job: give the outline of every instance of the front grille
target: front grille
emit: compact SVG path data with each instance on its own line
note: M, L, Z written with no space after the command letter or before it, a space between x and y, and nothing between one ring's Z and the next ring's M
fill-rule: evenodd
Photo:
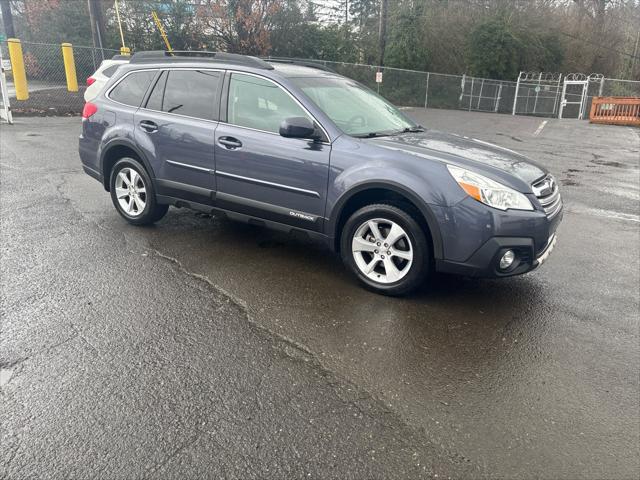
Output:
M551 175L547 175L547 176L533 184L532 187L534 193L538 199L548 218L550 218L556 215L562 208L562 200L560 195L558 186L555 180Z

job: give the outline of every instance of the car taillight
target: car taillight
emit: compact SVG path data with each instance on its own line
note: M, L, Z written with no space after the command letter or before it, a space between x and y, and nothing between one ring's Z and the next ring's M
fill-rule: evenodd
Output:
M82 113L82 117L83 119L87 119L89 118L96 113L98 109L96 105L90 102L86 102L84 106Z
M88 77L86 80L86 85L89 86L93 84L96 80L96 79L92 77Z

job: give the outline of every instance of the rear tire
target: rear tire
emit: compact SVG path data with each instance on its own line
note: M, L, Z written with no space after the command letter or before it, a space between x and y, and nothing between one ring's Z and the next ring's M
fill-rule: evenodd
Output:
M373 204L357 210L347 221L342 230L341 239L341 254L343 262L356 276L365 287L377 293L393 296L405 295L415 290L424 282L430 267L430 249L426 234L415 218L404 209L390 204Z
M161 219L168 212L168 205L161 205L157 203L156 197L152 181L143 165L136 159L126 157L119 160L112 169L110 179L110 192L112 201L118 213L130 223L134 225L149 225Z

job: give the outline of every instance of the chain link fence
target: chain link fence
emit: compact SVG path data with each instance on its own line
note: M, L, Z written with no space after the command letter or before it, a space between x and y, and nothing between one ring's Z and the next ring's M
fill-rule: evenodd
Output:
M456 109L494 113L512 113L518 115L529 115L547 117L557 117L563 100L563 74L553 74L546 79L538 74L521 82L480 78L467 75L453 75L359 64L303 59L292 59L308 62L318 63L335 71L340 74L354 79L364 84L399 106L450 109ZM640 81L633 81L599 77L598 81L589 82L585 98L584 110L588 112L593 96L632 96L640 97ZM564 98L568 103L563 113L563 118L578 118L580 108L574 103L580 101L582 93L568 87ZM382 71L383 82L378 84L375 80L377 71Z
M461 75L444 74L386 67L378 67L370 65L300 59L301 61L318 63L340 74L356 80L372 89L398 106L430 108L453 109L500 113L511 113L515 91L516 82L504 81ZM378 70L382 72L382 83L376 83L376 74Z
M546 83L534 78L520 82L519 88L517 82L482 78L465 75L454 75L360 64L303 59L294 59L323 65L342 75L355 79L401 107L433 108L557 117L562 94L562 82L555 77ZM97 69L103 59L112 58L119 51L81 46L73 46L79 91L70 93L67 89L61 46L57 44L22 42L22 46L29 88L29 100L16 101L10 72L7 71L12 110L15 115L25 114L38 115L60 115L79 114L84 104L85 79ZM640 81L633 81L604 78L599 81L590 83L587 94L587 110L593 95L616 96L640 96ZM3 58L8 59L7 42L1 42ZM577 118L571 109L562 114L564 118ZM569 90L565 98L570 101L575 99L577 94ZM376 83L377 71L382 71L382 83Z
M6 71L11 108L14 115L76 115L81 112L84 104L83 93L86 88L85 81L97 69L103 59L112 58L119 51L81 46L73 46L73 52L79 91L75 92L68 92L63 59L61 45L30 42L21 42L29 92L29 99L20 101L16 100L11 71ZM9 58L7 43L3 41L0 46L4 60Z
M633 97L640 97L640 81L623 80L604 78L598 92L598 96L610 96Z

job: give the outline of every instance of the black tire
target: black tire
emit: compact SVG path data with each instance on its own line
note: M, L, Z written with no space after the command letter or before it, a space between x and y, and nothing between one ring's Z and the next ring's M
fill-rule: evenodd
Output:
M158 204L156 198L154 187L150 177L144 167L138 160L128 157L124 157L116 162L111 171L110 182L110 192L112 201L116 209L121 216L130 223L134 225L147 225L155 223L163 217L167 213L169 206ZM145 190L144 197L144 207L141 211L130 214L121 206L116 191L116 181L120 172L127 169L134 170L141 178Z
M365 287L377 293L392 296L399 296L409 294L423 284L430 270L430 261L431 254L428 240L424 230L414 216L410 214L412 210L409 206L403 207L399 205L383 204L374 204L363 207L352 214L345 224L342 230L340 244L341 255L343 262L354 274ZM356 263L355 255L352 251L352 241L358 230L365 222L375 219L385 219L396 223L405 231L410 243L413 253L412 261L403 277L392 283L382 283L374 281L362 272Z

